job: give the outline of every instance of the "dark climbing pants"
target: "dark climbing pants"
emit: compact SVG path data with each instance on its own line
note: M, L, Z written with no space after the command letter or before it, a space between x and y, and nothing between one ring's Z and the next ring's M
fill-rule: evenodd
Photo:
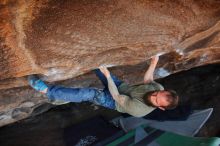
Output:
M69 102L75 102L79 103L84 101L88 101L96 104L99 105L106 107L106 108L115 109L115 102L110 93L108 87L108 83L106 78L99 69L96 69L95 72L97 76L101 81L104 86L104 89L88 88L68 88L60 86L54 85L49 87L48 90L47 95L50 100ZM111 76L113 80L117 87L123 82L120 80L115 76L111 74Z

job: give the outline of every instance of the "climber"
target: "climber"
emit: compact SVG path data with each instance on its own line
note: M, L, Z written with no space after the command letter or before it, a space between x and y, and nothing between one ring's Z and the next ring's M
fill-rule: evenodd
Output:
M103 106L107 108L113 109L123 113L127 113L133 116L138 117L142 117L146 115L152 111L156 108L160 108L161 110L172 109L177 106L179 97L177 95L175 91L171 90L164 90L163 86L158 83L154 81L153 76L157 63L159 59L159 56L152 57L150 65L144 76L144 83L137 85L130 85L120 80L115 76L111 74L108 69L104 65L95 70L96 74L102 82L104 86L104 89L88 88L68 88L60 86L55 85L49 86L40 79L35 75L32 75L28 77L29 84L36 90L48 96L49 100L54 101L72 102L76 102L81 103L79 102L87 101Z

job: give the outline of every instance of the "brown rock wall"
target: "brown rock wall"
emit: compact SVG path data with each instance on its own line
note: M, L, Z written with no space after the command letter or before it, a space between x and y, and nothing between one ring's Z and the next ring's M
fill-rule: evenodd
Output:
M171 54L175 54L171 62L162 61L164 66L173 70L167 70L171 73L206 64L219 62L219 38L220 2L212 0L210 1L194 1L190 0L180 1L150 1L146 0L142 1L113 0L109 1L74 1L66 0L62 1L56 0L51 1L35 0L28 1L5 0L0 3L0 17L2 18L0 24L1 47L2 52L0 55L1 60L0 89L22 86L26 85L24 76L31 74L42 74L48 76L47 80L54 81L67 79L87 72L103 64L111 66L128 65L133 65L144 61L158 53L165 53L165 57ZM198 61L191 64L192 60Z

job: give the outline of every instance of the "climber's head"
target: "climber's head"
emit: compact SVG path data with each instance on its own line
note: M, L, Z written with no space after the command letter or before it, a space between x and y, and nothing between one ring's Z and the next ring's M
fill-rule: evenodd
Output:
M162 110L170 109L174 109L178 104L179 98L177 94L174 90L163 90L159 91L153 91L146 94L145 93L144 100L145 104L147 104L147 105L159 108Z

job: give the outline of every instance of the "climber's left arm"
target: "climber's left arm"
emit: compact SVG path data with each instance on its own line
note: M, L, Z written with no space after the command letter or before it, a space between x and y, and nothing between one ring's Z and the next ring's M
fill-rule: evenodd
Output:
M151 62L149 67L144 76L144 83L146 84L152 82L154 79L154 77L153 77L155 69L159 59L159 57L157 54L156 56L154 56L151 58Z
M112 78L108 69L106 68L108 67L102 66L98 68L100 69L100 71L104 74L108 82L108 87L111 94L113 98L116 102L122 106L124 106L125 100L126 100L125 95L120 95L120 94Z

